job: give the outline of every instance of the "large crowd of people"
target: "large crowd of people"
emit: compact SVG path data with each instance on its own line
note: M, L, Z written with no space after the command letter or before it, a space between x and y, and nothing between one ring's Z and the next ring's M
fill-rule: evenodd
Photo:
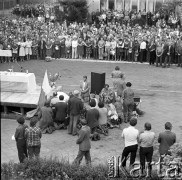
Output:
M92 24L74 22L69 24L65 21L61 24L57 22L47 21L41 17L16 17L1 19L0 30L0 49L5 50L11 50L12 56L0 56L1 63L30 60L35 59L46 60L63 58L72 59L95 59L111 61L149 62L149 64L164 67L170 67L173 62L182 68L182 37L180 24L174 23L175 18L173 13L167 18L158 13L153 17L150 12L146 13L143 12L135 13L111 11L105 11L98 14L92 14ZM89 84L87 80L87 76L83 76L83 81L80 86L80 89L70 93L68 100L64 95L60 95L55 91L49 100L40 109L38 116L30 119L30 127L25 126L23 117L17 119L19 124L15 133L15 139L17 143L18 154L21 164L26 157L32 158L34 156L38 157L40 153L41 143L41 138L43 133L51 133L56 130L67 129L69 134L74 136L78 134L77 144L79 144L79 151L74 163L79 164L85 155L87 164L91 164L90 147L90 139L95 140L100 140L100 134L107 136L109 135L109 129L120 128L123 122L129 123L129 127L123 130L122 135L125 142L125 147L122 154L122 166L125 167L127 158L131 152L130 165L132 166L135 160L138 144L140 147L140 158L142 169L145 169L145 159L150 163L152 159L155 133L150 132L151 124L147 122L144 126L145 131L140 133L135 127L137 123L137 115L141 113L134 101L134 92L131 87L131 82L125 82L125 76L117 66L111 75L113 82L113 90L106 84L99 94L99 98L90 93ZM159 151L160 155L169 154L169 147L174 144L176 140L175 134L171 132L172 126L168 121L165 125L166 132L160 134L158 140L160 147ZM138 22L143 19L147 21L143 25ZM39 121L39 127L35 126Z
M138 12L132 12L103 11L105 12L92 14L92 24L75 22L67 24L66 19L62 24L55 21L47 20L45 22L45 17L41 16L37 18L33 17L16 17L1 19L0 26L0 49L7 50L11 50L12 55L9 57L4 57L1 54L1 62L21 61L33 59L39 59L46 60L63 58L80 59L95 59L113 61L147 62L151 65L155 64L157 66L168 67L173 63L182 66L182 39L180 22L173 13L169 14L167 17L163 14L157 13L153 16L151 12L146 13ZM145 22L142 24L139 22Z
M134 98L134 92L131 87L133 85L129 82L125 83L125 75L121 72L119 67L117 65L114 71L112 71L111 76L113 80L113 88L111 89L107 83L97 97L95 94L90 94L90 88L89 83L87 80L87 76L83 76L83 80L80 85L80 89L69 93L69 96L62 92L55 90L52 95L39 110L38 114L30 119L30 127L27 126L23 117L19 117L17 121L19 124L16 130L14 137L17 143L18 154L20 163L23 163L26 158L40 157L41 141L42 134L48 133L49 134L56 130L67 130L69 134L73 136L78 135L78 138L76 142L79 146L78 154L73 163L74 164L79 165L84 155L85 156L86 164L91 166L91 156L90 152L91 146L91 140L96 141L104 137L99 135L102 134L106 136L110 135L109 129L117 128L122 129L122 123L129 123L128 127L123 129L121 136L124 140L124 148L122 154L121 164L124 168L129 154L130 154L130 163L129 170L133 169L137 151L139 146L139 151L141 167L141 175L145 176L146 168L150 169L148 175L151 175L152 165L151 165L154 149L154 141L156 137L155 133L151 131L152 127L151 123L146 122L144 125L144 130L140 132L135 128L138 118L135 111L140 112L140 111L136 106ZM161 162L163 161L164 155L170 155L169 149L176 141L176 137L175 133L171 132L172 125L169 121L165 125L165 131L159 134L158 140L159 146L159 153L161 158Z

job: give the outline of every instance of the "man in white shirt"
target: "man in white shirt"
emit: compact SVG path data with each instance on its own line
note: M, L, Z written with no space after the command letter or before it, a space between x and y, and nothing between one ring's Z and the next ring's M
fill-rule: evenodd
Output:
M141 56L140 62L143 63L144 56L146 49L146 42L143 40L141 44L140 44Z
M121 138L124 138L125 147L122 154L122 166L125 167L126 165L126 161L129 154L131 153L130 158L130 167L132 166L135 161L138 145L138 142L139 132L135 127L137 123L137 119L138 118L134 117L132 118L131 118L130 122L130 126L128 128L124 128L121 136L123 137Z
M72 59L76 59L77 57L77 50L78 42L76 36L74 36L72 42Z

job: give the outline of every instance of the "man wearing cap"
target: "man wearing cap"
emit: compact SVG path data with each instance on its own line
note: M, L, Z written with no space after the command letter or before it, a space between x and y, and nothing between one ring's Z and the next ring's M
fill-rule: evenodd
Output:
M77 122L80 116L80 113L83 108L83 104L80 98L79 97L79 91L77 90L76 89L73 93L74 96L68 101L68 113L70 116L70 120L68 128L68 134L72 134L73 136L77 134Z
M82 127L78 134L79 134L78 138L76 142L78 145L79 143L79 151L77 156L73 163L74 164L75 164L79 165L83 157L84 156L85 156L86 164L89 165L91 164L91 160L90 151L91 147L90 138L90 128L91 127L87 126L87 121L84 119L81 120Z

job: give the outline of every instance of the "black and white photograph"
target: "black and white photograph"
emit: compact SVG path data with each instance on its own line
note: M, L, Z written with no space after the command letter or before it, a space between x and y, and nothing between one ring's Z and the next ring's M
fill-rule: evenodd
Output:
M182 174L182 0L0 0L0 98L1 120L1 180L7 180L182 180Z

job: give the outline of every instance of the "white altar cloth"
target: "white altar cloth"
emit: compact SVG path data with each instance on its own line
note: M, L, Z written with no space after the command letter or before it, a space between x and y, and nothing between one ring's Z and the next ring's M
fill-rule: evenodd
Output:
M27 92L29 93L35 90L36 90L36 81L34 73L30 73L16 72L12 72L0 71L1 90L2 91L22 92Z

